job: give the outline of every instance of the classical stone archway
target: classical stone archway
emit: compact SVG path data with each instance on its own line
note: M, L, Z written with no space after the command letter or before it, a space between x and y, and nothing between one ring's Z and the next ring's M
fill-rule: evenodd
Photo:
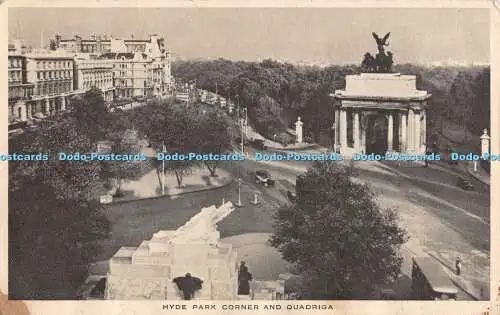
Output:
M350 75L346 77L346 90L337 90L333 93L335 110L335 133L334 137L335 145L335 151L348 156L357 153L382 153L393 151L418 154L426 153L426 114L427 100L432 96L425 91L416 90L416 76L402 75L395 73L363 73L359 75Z
M382 113L370 113L366 118L366 136L364 151L367 153L385 154L388 150L389 147L388 142L388 118Z

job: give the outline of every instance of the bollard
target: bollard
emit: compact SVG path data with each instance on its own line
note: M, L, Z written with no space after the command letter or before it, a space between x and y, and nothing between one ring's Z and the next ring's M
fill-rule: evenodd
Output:
M475 173L478 171L477 166L477 161L473 161L473 168Z
M256 205L259 204L258 197L258 192L254 192L254 201L253 199L252 204Z

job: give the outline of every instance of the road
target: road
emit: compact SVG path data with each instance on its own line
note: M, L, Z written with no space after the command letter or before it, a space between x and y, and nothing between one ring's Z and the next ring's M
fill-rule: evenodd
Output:
M367 182L378 195L379 203L385 207L397 207L402 220L402 225L409 231L411 238L405 253L406 262L417 251L437 253L443 261L452 267L455 256L460 255L471 277L482 284L489 275L489 187L476 182L476 191L464 191L456 186L456 177L465 175L459 170L445 169L435 164L428 168L403 167L389 164L360 162L356 164L359 171L359 179ZM255 232L273 233L273 215L277 208L288 202L286 191L290 185L282 184L282 181L294 182L297 175L304 172L311 163L298 161L282 162L258 162L248 159L242 162L226 162L220 166L237 178L241 178L241 200L244 206L237 209L218 225L223 237ZM120 246L137 246L144 240L151 238L154 233L162 229L175 229L204 207L230 200L236 203L238 199L238 182L219 189L191 194L169 199L155 199L109 206L107 212L112 225L112 238L104 244L99 260L109 259ZM256 169L267 169L277 181L276 187L268 187L255 183L254 174ZM255 192L258 192L259 205L251 205ZM461 290L461 299L471 299ZM254 149L248 148L250 157L255 153ZM410 266L406 263L404 269L408 271Z

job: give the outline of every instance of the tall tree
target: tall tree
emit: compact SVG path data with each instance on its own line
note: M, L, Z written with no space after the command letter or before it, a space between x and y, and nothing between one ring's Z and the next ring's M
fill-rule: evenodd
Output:
M198 123L188 112L185 107L174 109L171 115L167 120L167 124L165 127L163 137L165 140L166 149L171 155L176 153L180 156L186 156L195 151L197 142L196 141L196 137L191 135L196 134L196 127ZM193 166L197 164L197 161L190 161L186 159L180 160L171 160L166 163L166 171L175 174L179 188L182 187L183 178L191 173Z
M473 77L470 72L464 70L458 74L450 88L449 94L450 98L450 107L453 117L458 123L460 127L466 130L468 121L471 119L473 111L471 105L475 103L474 86ZM464 132L464 141L468 140L468 132Z
M407 239L406 232L397 225L396 213L388 209L382 209L375 203L373 193L365 186L352 182L349 177L350 171L333 162L317 161L304 175L297 178L297 200L293 205L285 206L278 210L275 216L276 230L271 239L271 244L280 250L284 259L294 264L305 280L302 286L304 299L371 299L375 287L393 279L399 274L402 261L399 249Z
M116 183L116 196L120 196L122 193L121 191L122 183L127 180L138 179L143 172L145 165L143 161L130 159L131 160L121 160L105 161L104 166L106 170L105 174L114 179ZM123 134L121 138L115 140L112 146L112 153L123 155L138 155L142 150L141 144L137 130L131 129L127 129Z
M72 113L79 131L87 135L93 143L103 139L105 135L105 131L110 122L110 114L107 107L101 89L93 88L88 91L82 96L78 96L73 98L70 103L72 108Z
M101 169L99 163L80 160L59 160L59 153L92 152L94 147L88 138L76 130L72 120L65 119L51 126L43 126L39 129L27 132L19 138L9 142L10 150L18 153L35 154L39 152L48 153L49 160L38 161L9 161L9 258L11 279L9 291L11 298L34 299L76 299L75 286L83 281L86 274L85 266L98 250L94 240L107 237L109 225L99 204L93 201L101 190L100 179Z
M229 131L229 125L224 117L218 113L213 111L200 115L192 115L199 122L196 126L196 131L191 135L196 138L195 141L196 152L199 152L203 154L210 154L210 153L218 155L225 153L231 148L231 139ZM220 162L217 160L208 160L203 162L208 169L212 177L216 176L216 170Z

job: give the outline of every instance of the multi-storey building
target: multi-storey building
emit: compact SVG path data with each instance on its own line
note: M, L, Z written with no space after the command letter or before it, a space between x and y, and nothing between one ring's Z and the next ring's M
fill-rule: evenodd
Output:
M119 98L167 96L172 95L174 81L171 72L169 55L165 47L164 39L156 35L152 35L147 39L143 40L131 39L119 39L96 37L85 40L78 36L73 39L65 40L57 35L50 45L51 50L38 50L34 51L18 40L9 44L9 122L23 121L57 114L65 110L68 104L70 96L84 93L93 87L99 88L107 102L111 102L115 96Z
M21 121L26 121L28 114L26 105L26 101L30 100L33 94L34 85L27 81L26 72L26 58L12 50L8 55L8 93L9 115L9 123L13 123Z
M170 56L166 48L164 38L157 35L150 35L148 39L119 39L111 37L99 36L95 36L91 39L83 39L79 36L76 36L72 39L62 39L59 35L55 38L56 46L70 52L79 53L89 53L100 55L109 60L114 60L115 68L115 83L117 83L116 97L129 97L142 95L161 96L171 95L173 91L173 78L171 74L171 63ZM132 72L138 76L137 80L132 80L131 75ZM143 69L147 69L147 74L143 73ZM144 81L147 82L145 87Z
M50 116L65 110L68 96L72 95L73 91L73 74L74 60L72 55L64 52L44 51L39 51L26 54L26 69L27 81L34 83L34 95L29 102L26 103L27 109L27 119L34 117L39 113Z
M92 58L92 56L82 54L75 56L74 69L74 79L73 84L74 94L82 94L94 87L99 89L103 92L103 96L106 101L109 102L113 101L113 94L115 89L114 82L113 63L109 60Z
M151 72L152 60L146 54L140 53L105 53L100 57L110 61L113 66L114 75L115 97L119 99L124 98L129 98L142 96L149 97L153 96L151 83L152 81L152 70Z

